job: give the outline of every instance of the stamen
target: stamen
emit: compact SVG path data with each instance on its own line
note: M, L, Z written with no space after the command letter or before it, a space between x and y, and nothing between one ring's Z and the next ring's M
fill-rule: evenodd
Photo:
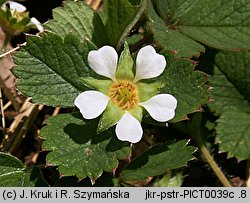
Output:
M139 102L137 88L132 82L128 81L115 81L110 88L109 92L109 96L110 96L112 102L119 106L121 109L125 110L129 110L133 108Z

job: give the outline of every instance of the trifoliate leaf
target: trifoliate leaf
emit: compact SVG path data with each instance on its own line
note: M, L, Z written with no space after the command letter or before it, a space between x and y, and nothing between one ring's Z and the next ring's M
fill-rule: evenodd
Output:
M151 3L148 8L149 20L149 25L155 37L156 42L163 46L164 49L176 52L176 57L191 57L195 55L199 55L199 52L204 52L205 48L202 44L219 49L225 50L250 49L250 22L249 18L250 12L249 6L250 0L241 0L237 1L231 0L226 1L220 0L178 0L174 1L170 0L154 0L154 9Z
M87 55L90 51L89 42L81 43L78 38L72 35L67 35L64 39L52 33L47 33L41 37L33 36L28 38L26 46L22 47L21 51L17 52L13 57L16 66L14 68L14 73L17 78L17 87L25 95L32 97L33 101L51 106L74 107L74 99L82 92L87 89L86 88L80 78L90 76L93 72L87 65Z
M134 160L122 171L121 176L121 180L140 180L148 178L146 177L154 176L162 174L171 169L174 169L185 166L189 160L193 158L192 154L195 152L195 148L191 146L186 146L188 141L186 140L182 140L170 145L167 143L157 145L153 147L138 157Z
M87 177L94 181L105 171L110 172L116 169L118 165L118 159L126 159L130 154L130 148L128 147L128 143L119 141L114 133L106 131L96 135L96 129L98 124L96 120L83 120L79 113L73 113L71 114L62 114L48 119L47 124L49 124L42 129L42 135L45 140L42 147L51 151L47 156L47 163L54 165L59 166L59 172L66 176L76 176L81 179Z
M44 179L40 170L40 169L34 166L27 170L20 160L13 156L9 154L0 152L0 186L3 187L25 187L44 186L48 186Z
M220 53L216 56L214 74L209 81L212 87L211 96L214 101L209 104L210 109L220 116L216 130L217 131L216 142L219 143L219 148L221 151L228 152L229 157L233 156L241 160L250 158L250 133L249 129L250 123L250 100L249 96L250 88L250 74L249 70L250 58L250 52L246 51L239 52L230 52Z

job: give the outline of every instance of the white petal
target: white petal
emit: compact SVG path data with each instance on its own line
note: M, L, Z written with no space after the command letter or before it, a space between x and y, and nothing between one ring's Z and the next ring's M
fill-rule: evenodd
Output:
M5 8L7 3L8 3L10 7L10 10L16 10L18 12L22 12L26 11L26 7L21 4L20 4L16 2L10 1L6 1L8 2L5 2L4 6Z
M142 137L143 131L140 123L137 119L127 112L122 116L122 117L117 123L115 131L116 131L116 134L119 140L123 141L127 141L132 143L136 143L140 141Z
M169 94L160 94L158 95L157 95L144 102L139 103L139 105L143 106L148 112L153 119L160 122L165 122L171 119L175 116L175 110L177 106L177 101L175 97Z
M94 71L100 75L110 78L110 79L115 80L115 75L117 66L118 56L118 55L114 48L110 46L103 46L103 47L97 50L90 51L88 55L88 61L89 65Z
M164 56L156 53L155 48L149 45L148 45L139 50L136 61L136 73L135 77L134 82L136 82L142 79L147 79L156 77L160 75L164 70L166 66L166 61Z
M96 91L86 91L77 96L77 97L74 102L77 107L79 108L82 115L85 119L92 119L97 117L102 114L102 113L105 109L107 106L109 99L109 97L100 92Z
M35 25L40 32L44 31L44 29L40 22L34 17L33 16L30 20L31 23Z

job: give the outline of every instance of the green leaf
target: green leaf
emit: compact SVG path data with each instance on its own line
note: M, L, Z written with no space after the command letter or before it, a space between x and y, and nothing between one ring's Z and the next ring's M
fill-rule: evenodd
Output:
M228 152L228 157L236 157L239 161L249 159L250 157L250 113L230 111L228 111L223 113L219 119L217 120L218 124L216 127L217 135L216 140L219 144L220 150L226 152Z
M44 179L43 178L42 174L39 168L35 167L31 167L31 168L27 170L20 160L13 156L9 154L0 152L0 187L25 187L44 186L48 186Z
M8 0L0 0L0 6L6 1Z
M166 24L163 19L160 18L157 14L152 5L153 4L149 4L148 11L149 23L148 23L151 30L154 35L154 38L157 43L162 46L164 50L169 50L176 54L176 57L185 57L198 56L200 52L205 52L205 48L197 42L193 40L186 36L178 30L175 28L167 27Z
M229 52L219 53L216 57L216 62L215 60L216 65L214 69L213 77L210 78L209 82L213 88L211 93L212 99L215 101L209 104L210 109L220 115L226 111L237 111L246 112L250 113L250 104L249 106L250 98L250 73L249 69L250 59L250 52L244 51L239 52Z
M161 93L167 93L172 95L176 97L177 101L177 106L175 118L170 121L174 122L185 119L186 115L194 112L198 110L203 104L207 103L209 99L208 92L208 87L204 84L207 80L207 75L199 71L194 71L194 66L193 61L184 59L176 60L169 58L168 62L167 67L164 72L157 80L163 82L165 86L161 89Z
M143 13L146 8L147 0L142 0L140 6L135 6L131 4L128 0L107 0L104 6L104 11L105 12L101 13L106 28L110 43L112 46L116 47L117 50L120 50L125 39L133 27L139 19Z
M82 43L74 35L67 35L64 39L52 33L48 33L42 36L44 37L33 36L28 38L26 46L22 47L21 51L17 52L13 57L16 66L14 68L14 73L17 78L17 87L25 95L32 97L33 101L51 106L74 107L74 99L82 92L87 89L79 78L90 76L95 73L88 67L86 58L90 48L88 42Z
M210 83L213 88L211 92L212 98L214 101L209 104L209 108L221 117L217 120L218 124L216 127L217 134L216 138L216 142L219 143L219 149L224 152L228 152L229 157L233 156L240 160L246 159L250 159L250 132L249 128L250 124L250 99L249 95L250 91L250 73L249 69L250 59L250 52L246 51L239 52L229 52L219 53L216 57L215 61L216 65L214 69L214 75L209 79Z
M236 2L233 0L226 1L222 0L179 0L175 1L169 0L153 0L157 12L153 11L152 4L149 8L149 25L154 33L156 42L162 45L165 49L177 52L176 57L189 57L200 54L198 53L204 51L204 47L197 42L219 49L225 50L248 49L250 48L250 15L249 0L240 0Z
M94 186L88 178L80 180L75 176L64 176L59 179L53 186L54 187L114 187L117 181L114 177L112 173L110 173L105 172L95 181Z
M195 150L195 148L191 146L186 146L188 142L187 140L182 140L170 145L166 143L157 145L148 150L144 153L131 162L122 172L120 177L122 181L133 180L140 180L148 178L146 177L154 176L162 174L171 169L179 168L185 166L189 160L193 158L192 154Z
M180 172L175 173L177 174L173 174L172 170L168 170L170 171L166 171L168 172L162 176L164 177L158 177L153 183L153 187L181 187L183 182L184 178L183 174Z
M116 169L118 165L118 159L127 159L130 154L130 148L128 147L128 143L119 141L114 133L107 131L96 135L97 121L95 120L83 120L79 114L80 113L74 113L70 114L62 114L48 119L47 124L42 130L42 135L45 140L42 146L47 150L52 150L47 156L47 162L50 164L59 166L59 172L66 176L72 176L76 175L80 179L88 177L93 181L97 179L102 173L104 171L110 172Z
M25 173L24 169L25 170L24 166L20 160L13 156L9 154L7 154L0 152L0 186L17 186L20 184L20 180L24 177Z
M25 187L48 187L48 183L46 182L40 169L41 168L35 167L37 166L33 166L27 170L24 177L23 178L21 182L23 184L20 186Z
M64 2L63 7L58 7L53 10L53 20L47 21L49 22L45 24L45 28L50 30L61 36L63 39L68 33L73 33L83 40L87 38L92 41L98 46L102 46L108 42L108 38L102 21L97 12L96 12L89 6L82 2Z

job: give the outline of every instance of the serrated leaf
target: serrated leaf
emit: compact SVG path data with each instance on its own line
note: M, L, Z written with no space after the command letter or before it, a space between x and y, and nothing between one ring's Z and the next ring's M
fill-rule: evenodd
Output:
M177 107L175 117L170 122L175 122L181 120L185 118L187 114L192 113L198 110L203 104L207 103L209 99L208 92L208 87L204 84L207 80L206 74L199 71L194 71L194 65L192 61L183 59L176 60L169 58L168 63L166 68L164 72L157 80L163 82L164 86L161 90L161 93L166 93L171 94L176 97L177 101Z
M50 164L59 166L59 172L67 176L75 175L79 178L83 178L88 177L92 180L97 179L102 173L104 171L110 172L116 169L118 165L118 159L126 159L130 154L130 149L127 142L120 142L112 132L108 131L98 134L96 134L97 122L96 120L83 120L79 113L74 113L72 114L64 114L49 118L46 126L42 129L42 135L45 140L42 146L47 150L52 150L47 157L47 162Z
M94 42L95 44L99 46L103 45L108 42L108 38L102 21L97 12L83 2L64 2L63 7L58 7L53 10L53 20L47 21L49 22L45 24L45 28L50 30L54 32L63 38L69 33L73 33L83 40L87 38Z
M250 113L250 107L249 103L250 99L249 97L250 93L250 73L249 69L250 59L250 52L244 51L240 52L229 52L219 53L216 57L216 65L214 69L213 77L211 77L209 81L212 87L213 87L211 96L214 101L209 104L210 109L218 114L221 114L226 111L239 111L246 112Z
M20 160L13 156L9 154L0 152L0 187L25 187L44 186L48 186L43 177L39 168L35 167L33 167L27 170Z
M228 152L228 157L236 157L239 161L242 160L249 159L250 157L250 114L248 113L242 112L228 111L223 113L219 119L217 120L218 124L216 127L217 135L216 139L219 144L220 150L227 152Z
M149 8L149 17L150 21L149 25L154 33L156 42L160 43L165 49L177 52L176 57L189 57L200 54L199 52L204 51L204 47L197 42L219 49L225 50L248 49L250 48L250 22L249 17L250 15L249 0L241 0L237 1L231 0L182 0L173 1L169 0L153 0L154 4L159 16L156 13L153 9L152 4Z
M192 154L195 150L195 148L191 146L186 146L188 141L186 140L182 140L170 145L167 143L157 145L148 150L144 153L131 162L122 172L120 177L122 181L131 180L140 180L148 178L146 177L154 176L162 174L171 169L174 169L185 166L189 160L193 158Z
M91 182L88 178L80 180L75 176L64 176L59 179L53 186L54 187L114 187L117 181L111 173L104 172L95 182L93 186L93 181L91 184Z
M221 151L228 152L229 157L234 156L240 160L250 158L250 152L249 148L250 144L250 134L249 130L250 108L249 98L250 84L250 73L249 68L250 56L250 52L244 51L240 52L230 52L220 53L216 56L214 72L213 77L209 80L213 89L211 93L213 101L209 105L210 109L220 116L216 129L217 133L216 142L219 143L219 147Z
M44 37L33 36L28 38L26 46L22 47L21 51L17 52L13 57L16 66L14 68L14 73L17 78L17 87L22 93L33 98L33 102L45 104L51 106L74 107L74 99L82 92L87 89L79 78L89 76L94 72L87 66L87 62L86 58L90 48L88 42L81 43L78 38L73 35L67 35L64 39L52 33L48 33L42 36Z
M205 48L201 45L178 31L179 30L167 28L165 23L164 20L159 17L151 4L148 8L148 9L149 22L149 26L154 35L154 38L157 43L162 46L164 50L169 50L176 54L176 57L188 57L192 56L199 55L200 52L204 52Z

